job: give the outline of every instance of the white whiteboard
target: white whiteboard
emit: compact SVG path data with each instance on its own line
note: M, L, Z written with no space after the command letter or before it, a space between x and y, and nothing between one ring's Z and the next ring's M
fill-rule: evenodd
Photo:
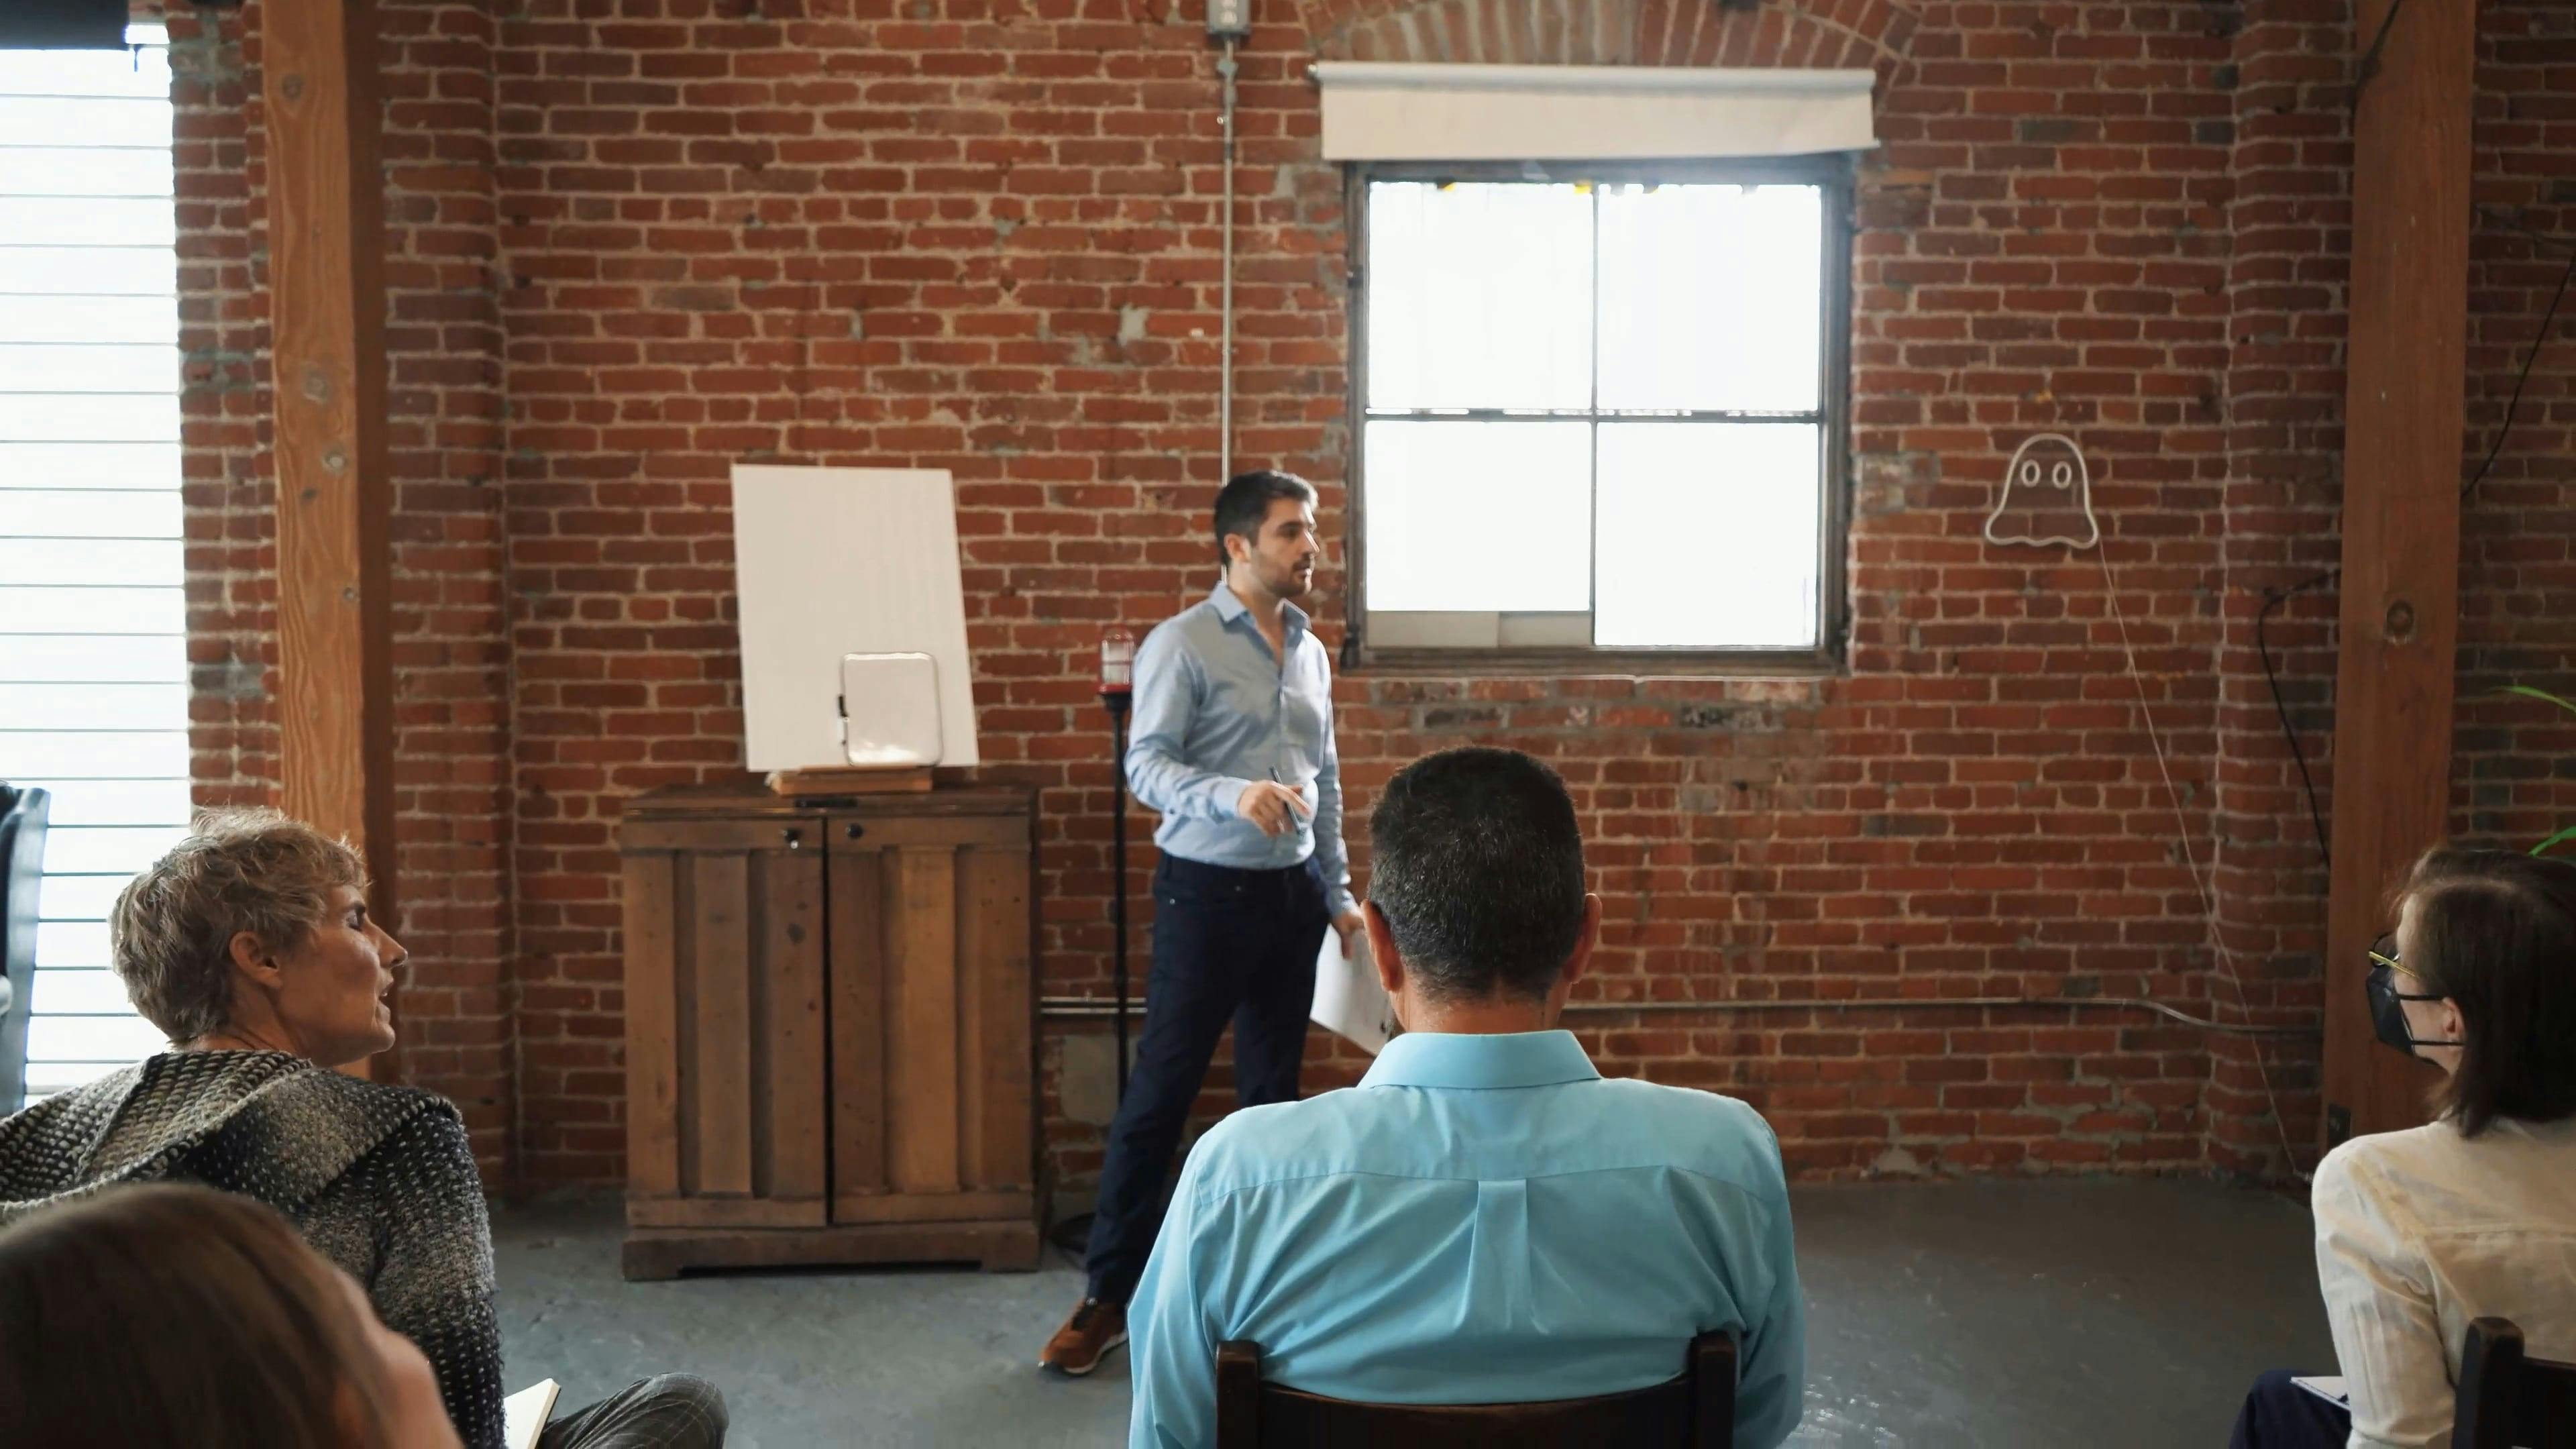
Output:
M837 702L844 654L921 652L937 662L943 766L978 764L951 475L945 470L736 465L732 477L747 766L755 772L846 765ZM854 716L868 707L865 700L851 700Z

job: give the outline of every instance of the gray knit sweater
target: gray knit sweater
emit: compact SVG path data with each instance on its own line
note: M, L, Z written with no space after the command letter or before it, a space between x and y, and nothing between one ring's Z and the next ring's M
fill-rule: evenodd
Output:
M261 1200L291 1218L313 1246L363 1284L385 1324L416 1341L435 1369L450 1416L468 1449L498 1449L503 1429L499 1336L493 1306L493 1261L485 1202L466 1134L452 1103L425 1091L358 1080L281 1052L221 1051L162 1054L0 1121L0 1222L111 1184L175 1179L197 1182Z

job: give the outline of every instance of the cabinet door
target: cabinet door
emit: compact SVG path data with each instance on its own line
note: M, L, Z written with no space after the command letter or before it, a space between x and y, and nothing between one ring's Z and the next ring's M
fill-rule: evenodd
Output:
M630 1144L629 1221L636 1226L801 1226L826 1221L827 1157L824 990L824 872L819 819L636 821L625 826Z
M830 832L834 1221L848 1223L1011 1219L1033 1212L1034 1137L1028 820L1024 817L835 817Z

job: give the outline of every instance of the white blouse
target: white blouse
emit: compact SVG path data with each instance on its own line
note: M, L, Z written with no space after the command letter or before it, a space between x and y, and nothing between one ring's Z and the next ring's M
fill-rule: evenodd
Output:
M2468 1322L2480 1316L2505 1316L2523 1329L2531 1356L2576 1360L2576 1119L2538 1126L2500 1118L2480 1138L2468 1139L2447 1122L2353 1139L2329 1153L2314 1175L2313 1198L2321 1288L2354 1415L2348 1449L2449 1449L2454 1415L2454 1390Z

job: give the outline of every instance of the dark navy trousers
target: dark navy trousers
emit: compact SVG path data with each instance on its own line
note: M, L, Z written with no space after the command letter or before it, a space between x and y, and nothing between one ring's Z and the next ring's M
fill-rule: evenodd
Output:
M1085 1257L1091 1296L1122 1306L1131 1297L1159 1232L1173 1156L1225 1026L1234 1024L1236 1099L1243 1107L1295 1099L1322 935L1331 925L1319 868L1312 862L1278 870L1245 870L1205 864L1165 854L1155 872L1151 965L1146 988L1144 1020L1124 1098L1110 1130L1099 1199Z

